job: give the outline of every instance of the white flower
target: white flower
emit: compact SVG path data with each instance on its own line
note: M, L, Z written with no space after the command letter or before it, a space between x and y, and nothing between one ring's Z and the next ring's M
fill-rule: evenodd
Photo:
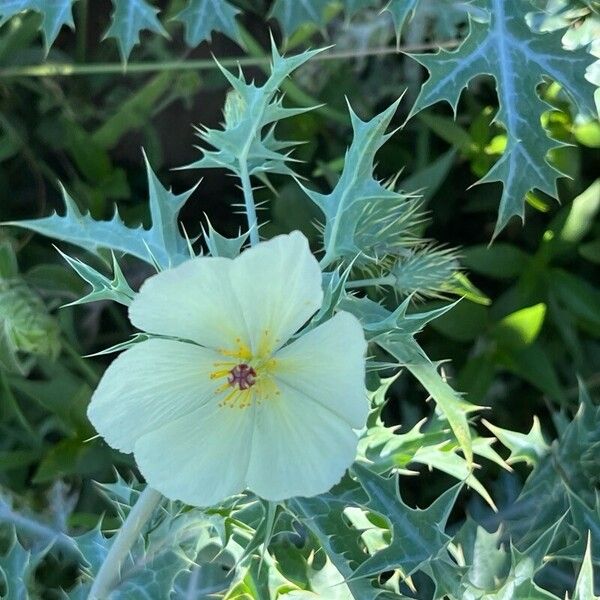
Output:
M145 332L175 339L151 338L125 351L109 366L92 398L87 415L109 445L133 454L147 483L170 498L205 507L247 489L268 500L280 500L295 496L312 496L326 491L339 481L356 456L357 430L364 426L369 408L364 385L366 341L357 318L344 311L304 335L290 339L322 304L321 272L304 236L297 231L256 245L235 258L199 257L147 279L130 307L130 322Z

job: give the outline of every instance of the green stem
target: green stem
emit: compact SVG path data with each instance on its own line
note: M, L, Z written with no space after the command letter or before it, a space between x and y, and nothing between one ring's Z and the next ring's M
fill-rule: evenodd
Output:
M395 277L392 275L387 275L387 276L376 278L372 278L348 281L345 286L348 289L352 289L364 287L386 285L393 285L395 282Z
M239 160L240 168L239 174L241 181L247 219L248 223L250 240L251 247L255 245L259 242L258 223L252 188L252 187L245 157L241 157Z
M190 70L198 71L209 70L214 70L218 67L213 59L201 59L197 60L184 60L128 63L124 72L122 63L92 63L85 64L63 63L49 63L8 67L0 69L0 77L38 77L71 76L106 74L129 75L133 74L167 70L175 70L179 71ZM395 55L399 52L418 52L440 48L452 48L458 46L460 42L456 40L435 44L423 44L398 48L392 47L380 47L367 49L363 51L346 51L322 53L315 56L311 61L343 60L371 56ZM225 67L250 66L258 66L270 63L271 57L267 55L259 56L228 58L219 59L219 63Z
M114 538L109 551L95 579L87 600L105 600L109 595L114 585L118 580L122 565L132 547L138 539L144 526L148 521L163 498L159 492L147 486L141 494Z

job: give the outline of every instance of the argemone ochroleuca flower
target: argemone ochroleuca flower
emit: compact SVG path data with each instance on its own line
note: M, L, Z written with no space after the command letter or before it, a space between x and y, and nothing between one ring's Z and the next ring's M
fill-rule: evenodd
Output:
M339 481L356 456L357 430L365 426L369 406L364 385L366 344L360 323L349 313L342 312L307 333L292 337L322 305L321 272L303 234L294 232L255 245L236 258L198 257L147 279L129 309L130 320L138 328L155 336L126 350L109 366L92 398L88 413L91 422L110 445L133 455L148 484L170 498L205 507L247 489L268 500L280 500L295 496L312 496L326 491Z

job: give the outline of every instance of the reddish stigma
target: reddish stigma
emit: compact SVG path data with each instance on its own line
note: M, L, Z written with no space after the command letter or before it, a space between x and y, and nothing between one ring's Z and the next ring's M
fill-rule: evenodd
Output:
M228 382L232 387L237 387L241 390L249 389L256 381L256 372L252 367L245 363L242 363L237 365L229 371Z

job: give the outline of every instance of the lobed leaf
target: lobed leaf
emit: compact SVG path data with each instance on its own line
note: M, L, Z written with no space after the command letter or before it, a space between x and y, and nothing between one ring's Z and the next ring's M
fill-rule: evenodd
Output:
M115 38L117 42L123 62L126 62L134 46L139 43L139 38L141 30L148 30L168 37L167 33L157 17L158 9L152 7L144 0L113 0L114 9L112 15L112 22L105 35L106 38Z
M75 202L63 187L63 195L66 211L62 217L55 213L51 216L38 219L10 222L5 224L24 228L80 247L99 256L101 248L132 255L162 270L178 264L189 258L189 241L180 234L177 218L180 210L195 189L176 195L164 188L152 170L146 159L151 225L150 229L128 227L121 219L117 209L111 221L97 221L88 214L80 211Z
M325 220L323 236L325 255L321 261L322 267L338 260L359 265L376 264L386 256L398 254L407 246L414 244L417 238L416 227L423 219L420 203L413 198L395 191L373 177L376 153L393 133L385 133L399 104L398 100L370 121L362 121L349 106L353 132L353 140L346 152L342 173L333 190L328 194L322 194L302 186L303 190L324 214Z
M185 28L185 40L188 46L195 47L203 41L210 39L212 32L217 31L225 34L236 41L240 42L240 33L235 17L241 11L224 0L188 0L184 9L175 16L175 20L182 22Z
M571 97L577 109L584 115L595 115L594 87L585 77L585 69L593 61L584 50L565 51L561 46L561 33L533 34L525 20L528 4L519 0L479 0L475 5L488 10L489 22L471 21L469 35L457 50L449 52L442 50L435 54L411 55L429 71L429 79L425 82L411 111L410 116L439 101L451 103L455 111L462 91L472 79L481 74L491 74L496 81L500 109L494 119L505 127L507 134L507 146L499 160L480 182L502 182L503 190L494 237L498 235L514 215L524 219L524 200L527 193L535 188L557 198L556 179L563 174L548 162L547 155L550 150L563 144L549 138L540 121L542 114L551 107L537 95L537 89L546 76L558 82Z
M0 4L0 26L13 16L27 10L37 12L42 15L42 28L46 53L54 42L60 29L64 24L74 29L74 24L72 10L72 6L75 0L4 0Z
M312 110L311 108L284 108L278 88L292 72L322 50L306 51L300 54L286 58L281 56L272 41L272 57L271 74L262 86L246 82L242 74L237 77L219 65L222 72L233 88L229 93L225 104L223 129L202 128L199 132L199 137L214 149L202 150L204 157L184 168L224 168L233 172L239 176L247 170L248 175L263 175L270 173L294 175L288 163L293 160L289 154L297 142L277 140L274 133L275 126L280 120Z
M412 509L404 503L398 493L397 478L384 479L358 462L353 468L358 480L370 497L365 507L380 514L389 521L392 538L390 545L367 559L354 572L353 579L377 575L384 572L399 569L404 577L423 569L430 563L444 557L447 546L451 538L444 532L449 515L461 488L460 484L443 493L428 509Z

